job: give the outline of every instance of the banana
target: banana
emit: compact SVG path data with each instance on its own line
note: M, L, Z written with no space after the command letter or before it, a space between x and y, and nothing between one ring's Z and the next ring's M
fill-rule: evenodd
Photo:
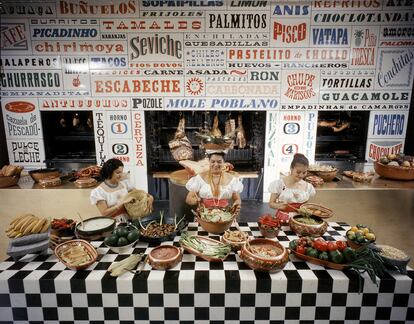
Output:
M33 222L37 221L37 217L35 216L31 217L28 217L24 223L23 221L23 224L19 227L21 228L16 228L16 230L18 230L23 233L27 228L33 225Z
M43 233L47 231L50 225L50 220L48 219L46 219L46 221L42 227L40 231L40 233Z
M22 227L21 233L22 231L23 236L26 235L31 234L33 229L37 224L39 221L39 219L34 219L33 221L29 222L27 226L23 228Z
M13 237L16 238L23 236L23 235L20 231L18 234Z
M47 219L45 218L40 218L38 222L36 224L32 229L31 233L34 234L39 233L43 226L47 221Z
M16 236L17 235L21 233L17 231L13 231L9 233L8 236L10 238L15 238Z
M12 226L18 223L18 221L19 221L24 217L28 215L29 214L23 214L19 215L13 218L10 223L10 226Z
M20 230L24 223L25 223L33 217L35 216L31 214L28 214L26 215L20 220L15 224L13 228L16 230Z

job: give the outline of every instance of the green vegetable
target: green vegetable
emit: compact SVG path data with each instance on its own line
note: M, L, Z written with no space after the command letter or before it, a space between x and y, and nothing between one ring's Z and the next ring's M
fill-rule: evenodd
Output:
M355 260L355 253L353 249L349 247L345 248L343 252L342 252L347 262L351 262Z
M128 239L125 237L119 237L118 241L117 242L117 246L124 246L129 244Z
M104 239L104 243L108 246L116 246L118 239L119 238L115 235L111 235L109 236Z
M130 231L127 236L128 241L131 242L132 242L136 241L139 237L139 231L135 229L131 231Z
M289 242L289 248L292 250L296 250L297 245L297 241L295 240L293 240Z
M190 236L186 233L183 233L180 240L180 244L181 244L194 249L206 256L216 258L224 258L231 250L231 246L227 244L224 244L218 241L217 240L217 244L213 243L210 244L205 241L202 241L198 238L194 236Z
M327 261L329 261L329 256L328 252L321 252L319 255L319 259Z
M119 237L126 237L128 234L128 228L125 226L121 226L117 227L114 231L114 235L115 234Z
M343 263L344 261L344 257L342 253L338 250L333 250L335 251L330 251L329 254L331 261L335 263Z
M315 249L311 247L309 247L308 249L307 247L306 254L307 255L314 258L318 258L319 254L319 252Z

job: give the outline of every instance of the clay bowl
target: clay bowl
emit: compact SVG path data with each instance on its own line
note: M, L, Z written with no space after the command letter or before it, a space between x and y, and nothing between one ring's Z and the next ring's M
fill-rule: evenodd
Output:
M211 222L201 218L198 208L197 211L193 212L195 215L200 226L206 231L213 234L219 234L223 233L228 229L230 228L233 222L233 221L237 215L233 214L232 218L228 221L225 221Z
M159 270L164 270L175 267L182 259L182 253L181 249L175 246L171 245L161 245L153 249L152 249L148 256L148 262L152 268Z
M35 182L39 182L39 180L44 179L58 177L60 176L60 174L59 170L52 168L45 168L47 169L43 169L33 170L29 171L29 174L31 177Z
M229 235L231 231L225 231L221 239L222 242L231 246L233 251L237 251L241 249L249 238L248 234L245 232L243 232L245 237L244 240L238 241L236 241L229 239Z
M279 242L264 238L258 238L252 240L245 244L242 248L238 253L240 257L251 269L259 271L268 272L276 272L282 270L285 266L289 260L289 255L287 249L280 244ZM276 250L278 252L277 256L269 257L263 257L256 254L252 252L252 248L259 247L261 246Z
M303 236L308 236L306 235L315 236L322 236L326 231L328 227L328 224L320 218L313 215L309 217L315 220L320 224L315 225L302 223L303 222L298 221L298 219L304 217L301 215L296 215L292 217L291 217L289 221L289 225L292 230L293 231L297 234Z
M336 176L338 172L338 169L335 169L331 171L308 171L315 175L321 178L326 182L331 182Z
M94 217L90 218L78 223L75 228L75 234L77 238L83 239L88 241L99 240L105 237L110 235L115 227L116 222L114 218L103 216Z
M259 222L258 221L258 226L260 231L262 235L263 236L267 238L274 238L279 234L280 228L279 226L275 227L270 227L266 225L264 225Z
M406 167L387 165L382 164L377 161L374 164L374 168L376 173L381 177L393 180L414 180L414 168L412 167Z
M17 184L20 178L20 175L16 175L12 176L0 176L0 188L4 188L13 186Z

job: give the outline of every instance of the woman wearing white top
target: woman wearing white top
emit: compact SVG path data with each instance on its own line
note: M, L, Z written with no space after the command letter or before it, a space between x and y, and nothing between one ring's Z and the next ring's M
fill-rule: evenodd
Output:
M243 189L243 185L238 178L223 170L225 162L224 159L225 152L214 152L209 155L209 170L196 175L187 182L186 187L189 192L186 198L186 203L190 205L195 205L201 202L208 208L221 207L219 208L227 207L229 204L228 200L232 199L233 203L232 208L236 213L239 213L241 205L241 199L240 194Z
M91 191L90 200L92 204L96 205L102 215L116 218L117 222L123 222L127 221L129 217L124 207L124 203L130 202L133 198L126 198L126 194L134 188L128 179L124 179L123 167L124 167L123 163L119 160L115 159L108 159L103 165L101 171L101 176L104 180L99 186ZM150 211L152 210L153 197L148 194L148 201L147 210Z
M306 202L316 194L314 187L309 183L302 180L306 177L309 165L309 160L302 154L298 153L295 154L290 166L290 174L270 183L269 188L271 195L269 203L269 207L277 210L277 216L282 222L286 223L289 218L288 214L279 211L290 211L288 204L298 207L301 204Z

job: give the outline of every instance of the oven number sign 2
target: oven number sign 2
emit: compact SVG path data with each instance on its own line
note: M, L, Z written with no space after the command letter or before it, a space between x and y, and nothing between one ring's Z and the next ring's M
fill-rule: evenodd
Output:
M293 155L297 153L298 151L298 145L296 144L284 144L282 147L282 154L287 155Z

